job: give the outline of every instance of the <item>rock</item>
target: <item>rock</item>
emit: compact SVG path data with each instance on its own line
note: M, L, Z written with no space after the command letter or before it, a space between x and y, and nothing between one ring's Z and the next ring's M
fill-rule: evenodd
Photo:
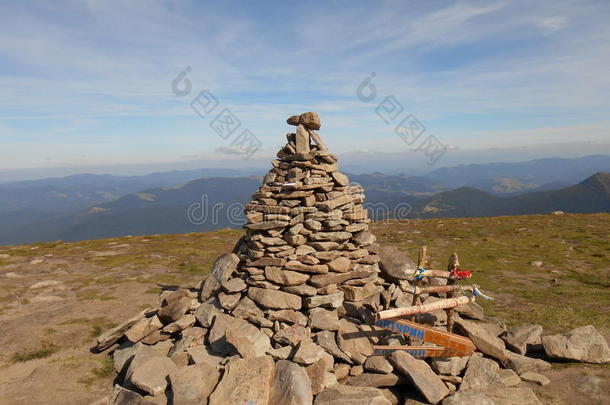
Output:
M453 357L449 358L431 358L431 366L433 370L439 374L456 376L460 375L465 368L470 358L471 357Z
M449 390L439 377L435 374L425 361L416 359L404 351L396 351L391 354L389 359L397 371L405 375L414 385L417 389L430 403L434 404L438 403L449 394Z
M417 267L416 263L412 261L408 255L397 248L392 246L381 247L380 256L381 257L380 266L381 272L386 276L395 279L410 279Z
M330 331L335 331L339 330L340 325L337 310L331 311L320 309L312 310L309 320L308 325L311 329L325 330Z
M134 392L124 388L118 385L115 385L112 393L110 398L107 403L109 405L155 405L155 403L143 398L140 394Z
M358 386L379 388L380 387L389 387L398 385L401 381L397 375L389 373L390 374L368 373L363 373L356 376L350 376L346 378L343 384L351 386Z
M169 374L169 378L172 391L172 399L174 404L187 405L199 405L207 403L208 398L218 383L220 376L219 368L205 363L199 363L188 366L177 368Z
M188 328L195 324L196 320L195 316L191 314L186 314L177 320L167 325L163 328L163 332L173 334L171 333L176 333Z
M122 344L114 350L113 354L113 358L114 368L117 373L121 373L122 370L129 366L130 361L132 360L137 350L141 343L135 343L127 341Z
M226 334L226 341L234 347L241 356L243 358L247 358L264 356L271 349L270 338L257 328L247 322L243 321L245 324L236 325L227 329Z
M353 361L358 364L364 364L367 357L373 355L373 348L371 343L363 332L354 324L345 319L340 319L340 327L337 336L337 342L340 349Z
M236 269L236 267L240 260L238 256L232 253L230 254L224 254L217 258L213 265L211 270L202 287L200 294L200 300L205 301L209 299L216 290L220 287L221 283L226 282Z
M541 344L542 327L540 325L532 324L524 324L510 328L502 337L508 349L513 351L524 356L529 351L533 351L540 348Z
M153 309L151 308L147 308L134 317L123 323L107 331L101 335L97 339L97 344L95 348L96 351L100 351L104 350L109 347L113 344L117 342L125 333L128 330L137 323L144 319L146 315Z
M272 327L272 322L265 318L265 314L263 312L256 304L256 303L246 296L243 296L231 314L236 317L240 318L245 319L253 323L266 327Z
M324 295L316 295L311 297L307 297L303 299L303 306L306 308L324 307L329 308L338 308L343 304L344 294L341 290L337 292L332 294Z
M339 172L332 172L331 174L336 183L341 186L347 186L349 183L349 179L346 175Z
M451 396L448 397L443 400L442 405L496 405L496 403L483 392L473 391L460 391Z
M228 294L221 290L217 297L220 304L225 310L230 311L236 307L241 298L241 294L239 293L232 294Z
M305 341L310 339L310 330L301 326L297 325L293 325L282 329L281 329L273 335L273 340L278 343L284 345L297 346L300 342Z
M485 391L485 394L497 405L542 405L534 393L530 388L522 387L516 387L514 388L494 388Z
M391 405L390 401L388 401L379 389L368 387L351 387L337 384L328 388L317 395L313 405Z
M290 309L299 310L301 307L301 298L300 296L280 291L266 289L254 287L250 287L248 290L248 297L249 297L258 304L271 309Z
M536 267L539 268L543 266L543 262L541 261L531 261L530 264L532 267Z
M485 319L484 309L478 304L476 302L472 302L467 304L461 305L455 308L461 317L471 319L477 320L481 320Z
M202 327L208 328L212 325L214 317L219 314L223 314L222 308L220 304L217 299L214 299L203 303L195 310L194 315L197 320Z
M287 123L290 125L296 126L299 125L299 120L300 116L298 115L293 115L287 119Z
M337 379L340 380L348 376L350 371L350 367L348 364L340 363L336 363L334 369L334 373Z
M605 363L610 362L610 351L607 341L592 325L588 325L574 329L564 334L551 335L542 337L542 343L547 356L551 358L558 359L572 360L593 363Z
M472 389L485 389L491 387L504 387L504 384L499 374L499 366L495 361L479 356L472 356L470 359L460 387L460 390L464 391Z
M310 378L312 393L316 395L331 386L337 383L337 378L335 374L331 372L332 370L332 356L326 353L325 355L330 357L331 361L323 357L317 361L305 367L306 372Z
M393 372L393 368L390 362L383 356L372 356L368 357L364 364L364 369L375 373L388 374Z
M520 378L524 381L534 383L542 386L546 385L550 383L550 381L546 376L532 372L526 372L522 374L521 374Z
M308 375L302 367L290 361L284 360L279 360L275 366L276 372L272 383L271 392L269 400L269 404L297 405L311 405L313 402L313 396L310 379Z
M362 301L375 295L381 293L383 287L376 284L372 282L368 282L363 286L342 285L340 288L344 295L345 300L352 301Z
M153 317L147 318L142 319L139 321L125 332L125 337L130 341L135 343L139 341L153 332L163 327L163 325L158 317L155 314Z
M296 148L295 146L296 153L309 153L310 149L310 139L309 134L305 128L301 125L298 125L296 131L295 142Z
M528 371L540 372L549 370L551 368L551 364L543 360L539 359L532 358L524 356L509 351L505 351L505 366L511 369L520 375Z
M238 278L233 278L221 283L222 287L225 291L226 292L230 294L240 292L244 290L247 286L245 282L242 279Z
M456 325L460 327L472 341L475 346L483 353L500 361L503 362L506 356L505 353L505 343L483 326L474 322L458 318L456 321Z
M316 288L306 284L301 284L303 285L293 286L286 286L282 287L282 290L289 293L294 294L301 296L307 297L314 296L318 293Z
M314 112L305 112L299 116L299 124L301 124L306 128L314 130L319 130L321 126L320 120L318 114Z
M181 298L174 300L170 302L165 306L160 309L157 315L161 321L165 324L173 322L179 319L190 309L191 305L191 298L187 297L181 297Z
M521 382L521 378L511 369L500 369L498 373L499 374L502 381L506 387L511 387L516 386Z
M363 365L354 365L356 366L352 366L349 373L352 376L356 376L360 375L364 372L364 368Z
M277 321L289 323L298 325L303 326L307 326L308 318L304 314L298 311L290 310L280 310L276 311L269 311L267 315L268 319L272 321Z
M330 271L344 273L348 271L351 265L351 261L347 258L343 256L340 256L336 258L327 263L328 267L329 267Z
M321 347L314 343L310 340L302 340L299 344L295 353L293 357L293 361L300 364L307 365L312 364L317 361L321 359L325 352Z
M351 364L352 362L351 358L342 351L337 344L336 339L336 334L331 331L323 331L314 335L314 341L330 354L336 358Z
M143 391L153 396L159 395L165 391L167 387L167 376L176 369L176 365L170 358L162 356L153 356L134 367L133 371L130 375L129 379L132 384Z
M275 366L272 357L268 356L245 359L234 359L229 362L225 368L225 372L220 382L212 394L209 399L209 405L244 404L250 403L263 405L270 404L269 400L271 392L271 385L273 381L275 372Z
M308 274L305 274L294 271L284 270L278 267L267 266L265 269L265 275L266 279L280 285L289 286L293 286L300 285L306 282L310 277Z

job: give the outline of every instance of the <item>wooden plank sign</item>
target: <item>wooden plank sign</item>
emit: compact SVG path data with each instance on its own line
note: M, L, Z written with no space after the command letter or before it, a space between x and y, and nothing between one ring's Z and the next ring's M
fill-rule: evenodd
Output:
M377 320L376 325L382 328L430 343L442 346L441 349L453 353L448 357L457 357L466 356L472 353L475 349L474 344L466 337L447 332L442 331L410 321L404 320ZM429 346L426 350L431 349ZM433 349L430 353L435 352Z
M374 355L388 355L395 351L405 351L415 357L459 357L454 350L442 347L422 346L393 346L373 345Z

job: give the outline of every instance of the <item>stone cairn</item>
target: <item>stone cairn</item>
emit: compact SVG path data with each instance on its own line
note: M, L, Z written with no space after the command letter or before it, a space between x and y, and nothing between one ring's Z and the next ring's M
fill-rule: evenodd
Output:
M287 135L287 144L279 151L271 169L246 208L245 235L237 243L233 252L218 257L208 277L196 288L162 292L159 309L149 309L98 337L97 351L113 348L114 367L118 374L112 395L99 404L249 405L400 404L432 403L437 404L486 403L539 404L531 388L515 386L523 379L543 384L549 381L537 372L550 369L550 363L524 355L540 346L541 327L529 324L508 331L500 321L475 322L485 319L481 308L475 304L456 308L460 315L455 321L459 333L469 337L481 353L462 358L419 360L400 350L387 357L373 355L373 344L407 345L406 338L374 326L374 315L378 310L412 305L412 288L407 280L418 266L393 247L380 248L369 229L362 187L349 184L348 177L338 171L337 160L315 131L321 127L317 113L309 112L287 119L297 130ZM446 311L436 311L418 320L440 328L447 323ZM425 302L440 298L424 295Z

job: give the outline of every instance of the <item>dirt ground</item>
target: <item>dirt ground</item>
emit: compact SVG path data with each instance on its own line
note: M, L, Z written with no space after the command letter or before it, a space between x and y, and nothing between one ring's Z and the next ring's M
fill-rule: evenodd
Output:
M53 243L14 247L0 247L0 355L0 404L57 405L87 405L109 395L115 373L107 355L90 352L98 334L131 317L146 307L156 305L160 289L170 286L195 286L205 275L216 256L231 249L241 233L237 229L199 234L132 237L72 243ZM592 365L569 363L554 363L552 370L546 374L553 382L543 387L522 383L532 387L544 404L602 404L610 398L610 367L606 365ZM411 231L404 233L405 225L377 225L373 228L382 243L392 243L414 249L420 240L437 240L436 244L430 244L433 253L437 250L465 249L440 239L434 234L442 220L431 220L410 226ZM497 304L499 308L513 308L518 314L519 305L528 305L527 296L519 297L510 292L498 294ZM607 317L607 296L599 301L600 316ZM577 313L584 318L574 322L574 327L589 321L588 313ZM608 217L604 217L605 222L599 223L599 217L590 219L602 227L609 225ZM524 262L540 259L540 255L522 258ZM600 331L608 337L608 330L601 326ZM534 302L547 297L531 296Z

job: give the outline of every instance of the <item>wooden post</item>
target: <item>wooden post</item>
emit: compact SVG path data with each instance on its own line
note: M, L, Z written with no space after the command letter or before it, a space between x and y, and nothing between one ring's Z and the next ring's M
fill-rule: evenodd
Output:
M380 311L376 315L376 320L382 320L402 317L412 315L414 314L427 313L448 308L456 307L457 306L470 303L475 301L475 297L465 296L466 295L457 297L444 299L425 304L423 304L407 307L403 307Z
M427 246L422 246L420 249L419 253L418 262L418 269L423 268L425 268L427 251ZM412 306L413 306L417 305L419 298L419 294L418 294L414 291L413 299L412 302ZM416 317L415 313L409 318L411 321L415 321ZM419 282L418 281L418 280L414 280L413 283L416 287Z
M456 309L454 307L446 309L447 319L447 332L451 333L455 322L455 318L457 313ZM447 270L451 271L460 267L458 255L455 251L450 257L448 263ZM455 292L450 290L447 294L447 298L455 298ZM448 285L455 285L457 280L449 278L447 284Z

